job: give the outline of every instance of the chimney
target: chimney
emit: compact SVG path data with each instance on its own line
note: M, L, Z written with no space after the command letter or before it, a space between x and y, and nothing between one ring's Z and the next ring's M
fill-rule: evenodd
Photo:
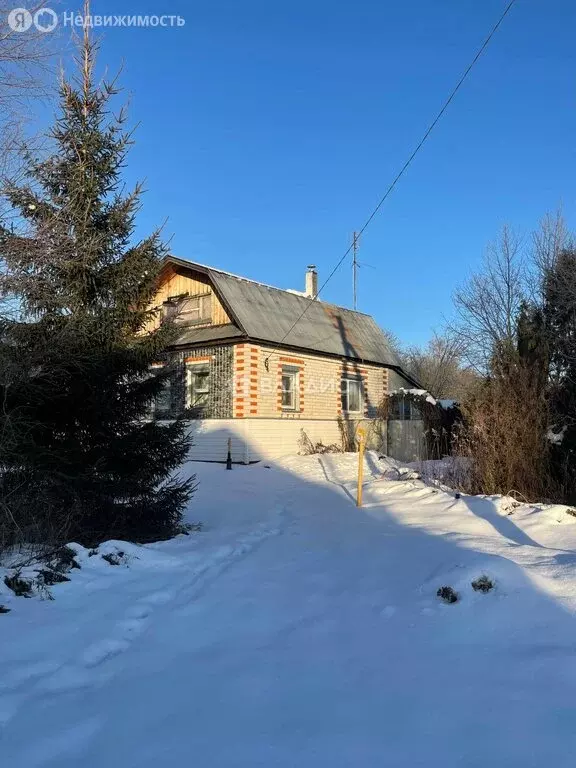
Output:
M314 298L318 291L318 276L315 265L308 265L306 274L305 283L305 295L310 298Z

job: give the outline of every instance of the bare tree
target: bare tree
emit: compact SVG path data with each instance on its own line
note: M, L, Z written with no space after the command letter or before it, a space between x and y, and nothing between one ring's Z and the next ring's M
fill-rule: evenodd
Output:
M541 221L539 228L532 233L532 259L535 269L540 287L548 272L556 267L560 253L570 247L572 238L561 210L553 214L547 213Z
M32 24L25 32L12 28L8 22L10 11L19 6L27 6L32 15L47 4L42 0L32 3L16 3L12 0L0 0L0 174L12 171L20 153L25 125L30 116L32 100L46 97L48 90L46 84L50 73L57 44L60 38L56 32L47 33L40 31Z
M571 500L573 494L573 449L568 441L573 428L576 347L574 343L576 323L576 253L572 249L572 241L561 213L546 216L523 250L519 240L505 228L496 244L488 251L482 270L455 294L456 319L451 328L454 338L462 342L465 354L484 375L465 406L465 427L461 442L462 452L471 459L472 492L508 493L514 490L527 499ZM561 440L567 458L561 457L550 441L550 425L562 427Z
M455 318L449 325L450 335L460 347L464 358L478 371L485 371L496 348L513 344L515 340L516 322L521 305L527 294L527 273L520 240L506 225L496 242L492 243L487 250L481 270L471 276L467 282L453 294Z
M471 369L462 365L462 344L458 340L448 336L442 336L435 334L426 347L411 347L403 355L405 367L423 387L435 397L441 399L453 399L461 402L465 400L468 392L476 380L476 375Z
M380 328L391 350L399 359L403 357L402 345L397 335L388 329Z

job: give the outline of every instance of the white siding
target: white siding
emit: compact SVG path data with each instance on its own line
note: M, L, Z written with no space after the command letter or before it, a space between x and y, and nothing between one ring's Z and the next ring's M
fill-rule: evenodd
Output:
M234 462L248 463L250 459L247 452L246 421L242 419L203 419L190 421L190 428L193 438L193 444L189 455L192 460L217 461L221 462L226 461L228 448L228 439L231 439L231 455Z
M225 462L227 454L228 438L232 441L232 461L245 463L296 454L300 449L301 430L304 430L313 443L320 441L325 444L342 444L337 420L258 418L252 419L208 419L189 422L194 441L190 454L191 460L216 461ZM380 424L374 421L366 420L356 422L363 423L367 430L369 446L376 448L381 448Z

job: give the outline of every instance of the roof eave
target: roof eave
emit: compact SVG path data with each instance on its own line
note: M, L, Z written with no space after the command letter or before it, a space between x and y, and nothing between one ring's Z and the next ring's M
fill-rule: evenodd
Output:
M349 360L356 363L372 365L384 368L392 368L400 370L397 364L349 356L335 352L321 351L313 348L300 345L295 345L284 342L280 344L275 344L269 340L263 339L253 335L247 335L246 340L253 343L268 347L273 347L273 352L278 352L283 350L292 351L296 351L314 356L342 360L342 359ZM401 374L408 379L405 373Z

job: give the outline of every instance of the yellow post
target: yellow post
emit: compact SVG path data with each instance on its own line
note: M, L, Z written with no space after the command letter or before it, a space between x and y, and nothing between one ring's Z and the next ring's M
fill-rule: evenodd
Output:
M358 475L357 496L357 500L356 504L358 508L362 506L362 493L363 471L363 467L365 443L365 432L363 428L358 428L358 435L359 446L358 457L359 455L358 464Z

